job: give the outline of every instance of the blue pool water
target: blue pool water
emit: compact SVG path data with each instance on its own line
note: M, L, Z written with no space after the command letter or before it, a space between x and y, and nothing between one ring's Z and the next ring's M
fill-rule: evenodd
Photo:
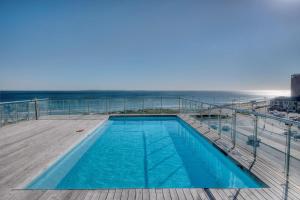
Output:
M204 138L195 130L177 117L110 117L108 121L72 150L64 156L55 164L30 184L27 189L87 189L110 188L214 188L254 188L263 187L262 183L258 181L249 174L241 169L230 159L223 154Z

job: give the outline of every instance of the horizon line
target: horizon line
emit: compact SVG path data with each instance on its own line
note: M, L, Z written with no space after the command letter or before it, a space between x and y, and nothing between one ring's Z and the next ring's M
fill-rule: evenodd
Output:
M76 92L87 91L144 91L168 91L185 91L189 92L198 91L209 91L224 92L228 91L233 92L235 91L240 92L246 91L247 92L255 92L262 91L260 92L269 91L290 91L290 89L240 89L236 90L222 89L208 89L190 90L174 90L156 89L87 89L79 90L73 89L75 90L70 89L66 90L62 90L44 89L37 89L39 90L33 89L20 89L22 90L16 89L9 90L3 89L5 90L0 90L0 92L43 92L47 91L52 92L67 92L72 91Z

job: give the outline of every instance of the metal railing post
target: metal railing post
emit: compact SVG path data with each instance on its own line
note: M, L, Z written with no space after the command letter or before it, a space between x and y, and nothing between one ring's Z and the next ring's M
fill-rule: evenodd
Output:
M26 103L27 107L27 120L30 120L30 102L28 102Z
M47 115L52 115L52 100L49 107L49 102L48 105L48 112L49 114Z
M38 104L37 99L34 100L35 110L35 119L38 120Z
M70 118L71 113L71 109L70 100L68 100L68 114Z
M201 105L201 114L202 112L201 116L201 120L203 120L203 111L202 113L203 109L203 103L201 103L200 107Z
M47 114L45 115L49 115L49 99L47 99L46 108L46 112Z
M208 116L208 127L210 130L211 120L211 105L209 105Z
M258 117L256 114L254 117L254 135L253 148L253 152L254 160L256 160L257 154L257 142L258 126Z
M108 108L108 113L112 112L111 111L111 97L109 97L108 100L108 107L107 110Z
M142 113L144 113L144 96L142 99Z
M125 114L126 106L126 98L124 96L123 103L123 114Z
M18 122L18 103L16 103L15 106L15 122Z
M251 101L251 110L254 111L255 111L255 107L254 106L256 103L256 101Z
M0 105L0 127L2 127L3 119L3 106Z
M108 114L108 99L109 98L105 97L105 112L107 116Z
M219 127L218 134L221 139L221 119L222 109L219 110L218 121L218 129Z
M285 177L287 181L289 177L290 163L290 156L291 140L291 128L292 124L287 124L288 128L288 130L286 138L286 149L287 147L286 151L285 164Z
M98 98L94 100L94 102L95 106L94 104L95 110L95 114L97 114L97 115L101 113L100 105L100 101Z
M162 113L162 101L163 97L161 95L160 104L161 104L160 107L160 113Z
M103 103L103 98L99 98L98 101L98 114L104 114L104 112L102 108L102 104L100 103Z
M180 114L181 111L181 98L179 96L178 101L178 108Z
M233 148L235 148L236 142L236 111L234 111L232 115L233 115L232 118L232 140Z

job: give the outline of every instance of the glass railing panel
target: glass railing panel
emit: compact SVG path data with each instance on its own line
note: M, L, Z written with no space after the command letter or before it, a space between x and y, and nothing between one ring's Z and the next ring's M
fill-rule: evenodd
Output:
M203 110L199 109L199 111L193 115L193 118L199 122L200 124L204 123L203 112Z
M28 120L35 120L36 119L35 116L36 118L35 111L35 106L34 102L30 101L27 102L28 110Z
M277 172L280 176L284 176L285 167L286 147L286 143L288 127L285 123L270 118L262 117L258 117L258 141L259 143L257 147L257 157L263 159L266 164L270 162L270 166L274 169L275 168Z
M191 110L192 113L196 113L199 112L199 103L196 101L192 101Z
M4 126L4 114L3 105L0 104L0 127Z
M126 99L127 98L108 98L108 113L112 114L116 114L120 113L118 114L124 113L124 112L126 109L125 105Z
M180 112L183 113L187 113L187 109L188 107L187 104L188 106L187 102L189 102L185 99L180 99Z
M105 110L107 110L106 105L107 107L107 102L106 98L101 98L99 99L89 99L85 100L85 105L87 113L92 115L99 114L104 114L108 111Z
M3 124L8 124L15 123L17 120L17 108L16 103L7 103L9 104L4 104L3 107Z
M204 117L206 117L206 122L209 128L215 131L217 131L218 127L218 109L216 108L214 108L210 106L206 111L206 113L204 113Z
M291 142L290 147L291 145L290 154L290 169L289 174L290 180L296 184L296 185L300 186L300 125L293 125L291 128Z
M233 120L232 116L233 112L231 109L223 108L221 109L221 113L220 126L218 122L218 134L219 132L219 126L220 128L220 137L231 141L232 129Z
M250 115L246 113L241 113L237 112L236 115L236 145L237 145L245 149L250 153L253 154L253 150L257 142L255 142L254 134L255 132L255 122L256 118L254 115Z
M19 102L21 103L17 103L15 104L16 108L16 121L20 121L29 120L29 103L27 102Z
M162 98L160 97L148 97L150 98L145 98L144 101L144 113L147 114L158 114L162 113L162 109L163 107L162 102Z
M126 98L125 101L125 112L123 113L130 114L141 114L143 113L144 105L144 99L142 98Z
M193 113L193 102L191 100L187 100L186 103L186 107L187 113Z
M162 97L162 112L165 113L170 114L174 114L179 112L179 105L180 101L179 98L169 97Z
M62 103L63 112L62 112L63 114L74 115L88 115L90 111L89 102L88 103L86 99L76 99L72 100L64 100L63 105Z
M49 115L60 115L64 113L64 109L65 105L64 104L64 100L49 100Z
M49 102L48 99L44 99L46 100L39 100L37 101L38 105L38 109L39 117L47 116L49 111L48 104L49 106ZM29 105L28 103L28 107L30 107Z
M203 104L197 101L185 99L181 99L180 108L180 112L185 113L196 113L201 111L199 110L208 109L209 106L207 104Z

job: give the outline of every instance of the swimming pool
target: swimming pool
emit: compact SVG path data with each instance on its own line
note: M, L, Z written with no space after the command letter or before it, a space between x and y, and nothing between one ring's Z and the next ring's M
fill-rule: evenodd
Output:
M239 167L229 158L217 149L194 129L179 118L175 116L118 116L114 117L110 117L103 125L99 127L83 141L27 186L27 189L91 189L114 188L259 188L264 186L261 182Z

